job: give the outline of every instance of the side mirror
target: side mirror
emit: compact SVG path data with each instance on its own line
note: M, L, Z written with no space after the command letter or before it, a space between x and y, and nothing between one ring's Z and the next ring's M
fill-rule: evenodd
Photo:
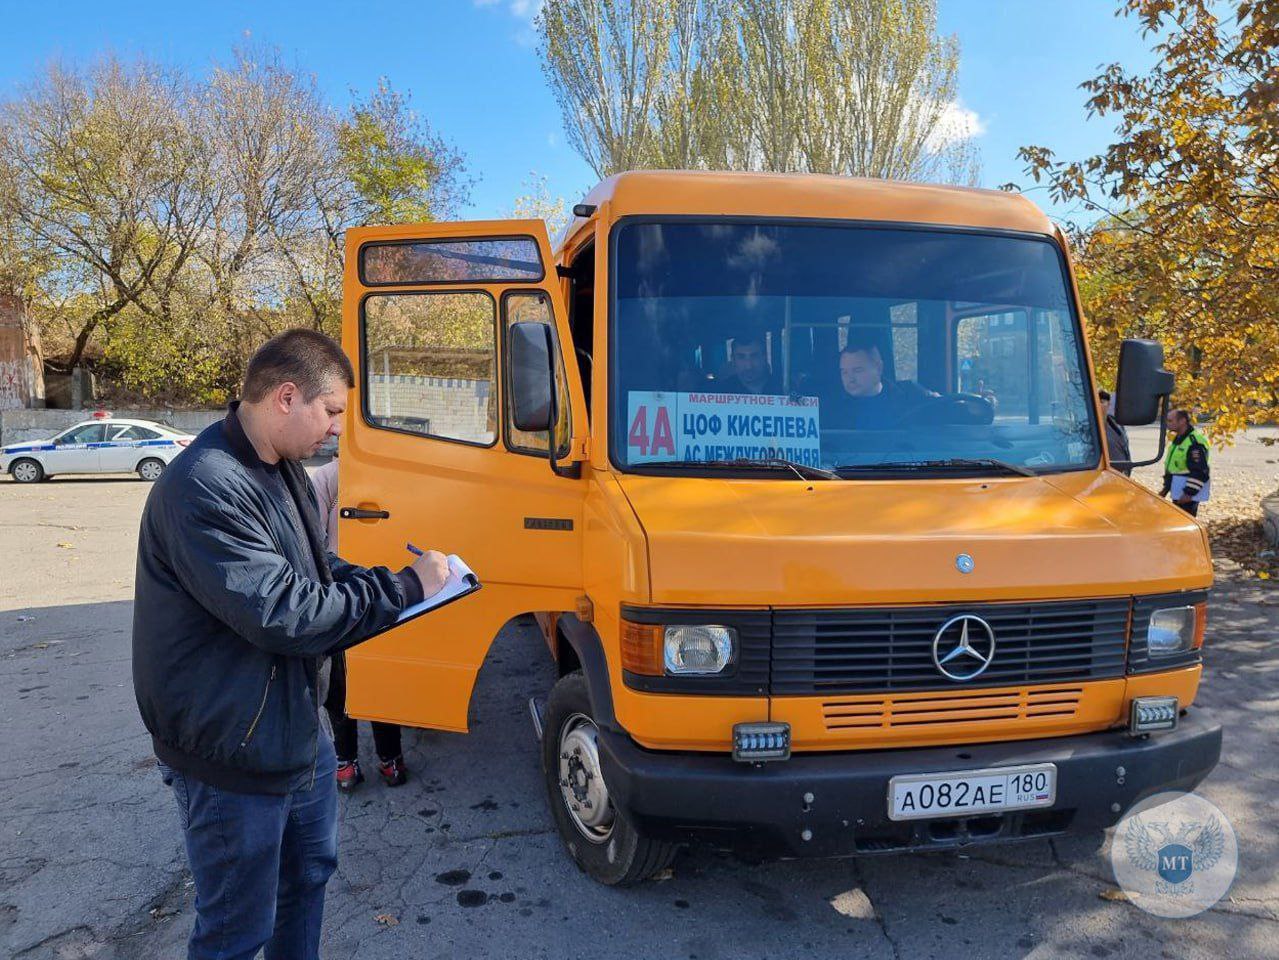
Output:
M1124 426L1148 425L1160 418L1163 406L1175 387L1175 376L1163 367L1164 354L1162 345L1155 341L1136 339L1125 339L1121 345L1118 374L1116 386L1115 419Z
M509 327L510 373L510 386L514 426L519 430L531 432L550 431L554 418L553 396L554 382L552 360L553 354L550 328L544 323L524 321L514 323Z

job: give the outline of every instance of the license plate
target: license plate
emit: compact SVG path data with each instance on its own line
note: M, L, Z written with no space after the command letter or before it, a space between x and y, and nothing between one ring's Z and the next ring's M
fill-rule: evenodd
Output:
M1056 798L1056 768L1053 763L943 773L898 775L890 779L888 793L888 815L891 820L902 820L967 815L1051 806Z

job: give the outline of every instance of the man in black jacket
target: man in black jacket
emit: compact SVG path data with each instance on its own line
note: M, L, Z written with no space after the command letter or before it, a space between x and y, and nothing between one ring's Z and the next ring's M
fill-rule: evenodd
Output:
M166 783L174 789L196 891L196 916L188 958L250 959L264 946L267 960L317 957L325 885L337 863L333 741L320 729L317 678L320 659L361 642L393 623L402 609L441 587L448 574L444 556L433 550L401 571L355 566L327 552L315 500L300 461L312 456L327 438L339 434L354 373L337 343L312 330L292 330L269 341L249 361L240 403L232 403L225 419L209 427L172 463L152 489L142 517L137 564L133 637L134 691Z

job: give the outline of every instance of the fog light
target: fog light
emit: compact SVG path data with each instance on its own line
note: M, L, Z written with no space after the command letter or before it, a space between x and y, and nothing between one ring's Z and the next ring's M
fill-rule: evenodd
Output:
M1130 731L1133 735L1173 729L1176 727L1179 713L1179 700L1175 697L1138 697L1131 700L1130 717Z
M733 759L742 762L753 762L788 759L790 754L790 728L788 723L757 722L736 724L733 728Z

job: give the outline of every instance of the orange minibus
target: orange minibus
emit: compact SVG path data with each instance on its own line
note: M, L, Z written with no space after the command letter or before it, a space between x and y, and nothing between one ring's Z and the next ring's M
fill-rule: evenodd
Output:
M553 248L541 220L447 222L350 229L346 239L343 342L358 375L341 442L341 546L353 561L380 562L414 539L463 556L485 590L351 650L347 709L353 716L463 733L476 674L498 632L516 616L537 615L559 680L531 705L550 807L568 854L598 882L625 885L663 869L681 845L698 840L765 855L820 856L923 850L1104 829L1145 796L1198 784L1219 760L1221 728L1192 707L1199 684L1211 567L1206 534L1197 521L1126 476L1109 457L1070 259L1063 234L1028 199L1002 192L822 176L653 171L614 175L589 193ZM1157 421L1174 387L1155 342L1127 340L1121 350L1114 415L1126 425Z

